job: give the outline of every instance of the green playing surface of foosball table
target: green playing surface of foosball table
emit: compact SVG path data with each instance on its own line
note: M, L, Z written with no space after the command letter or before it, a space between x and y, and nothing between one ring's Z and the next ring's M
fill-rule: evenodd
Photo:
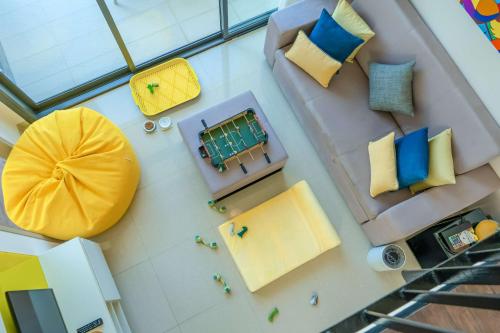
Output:
M267 134L260 121L252 109L248 109L215 125L208 127L204 120L202 120L205 129L198 134L201 142L200 153L204 158L209 158L212 165L221 172L228 168L228 163L232 160L237 160L242 170L246 173L247 171L239 157L243 154L250 154L253 160L260 151L259 159L263 157L270 163L269 158L265 151L264 146L268 138ZM252 153L253 149L257 151Z

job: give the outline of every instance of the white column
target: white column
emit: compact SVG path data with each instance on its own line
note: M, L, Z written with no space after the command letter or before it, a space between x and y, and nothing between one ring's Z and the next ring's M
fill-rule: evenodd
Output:
M16 143L20 135L16 125L25 121L21 117L11 110L6 106L0 102L0 140L10 145L12 145Z
M7 252L23 254L32 255L39 255L54 247L59 244L52 242L36 238L13 233L2 231L0 231L0 252Z

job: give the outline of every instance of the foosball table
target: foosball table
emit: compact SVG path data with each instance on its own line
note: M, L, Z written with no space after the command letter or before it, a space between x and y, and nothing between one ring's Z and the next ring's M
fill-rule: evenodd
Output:
M185 119L179 121L178 126L181 134L203 177L209 188L212 198L220 199L282 169L289 157L253 94L248 91Z
M239 156L248 154L252 160L261 156L269 163L271 163L269 156L266 152L264 147L268 141L268 136L264 127L253 109L250 108L218 123L209 127L203 118L201 121L205 129L199 132L200 145L199 150L201 157L209 159L212 165L221 173L228 169L231 161L236 160L244 174L249 173Z

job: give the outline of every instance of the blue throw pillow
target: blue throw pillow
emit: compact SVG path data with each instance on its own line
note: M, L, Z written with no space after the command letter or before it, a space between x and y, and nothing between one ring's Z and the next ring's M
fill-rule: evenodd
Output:
M423 128L398 139L395 142L397 166L397 175L400 188L404 188L416 183L424 180L428 177L429 163L428 128Z
M325 9L323 9L320 17L313 29L309 37L310 40L326 53L338 61L343 63L345 60L352 52L355 49L364 42L363 39L351 34L340 26Z

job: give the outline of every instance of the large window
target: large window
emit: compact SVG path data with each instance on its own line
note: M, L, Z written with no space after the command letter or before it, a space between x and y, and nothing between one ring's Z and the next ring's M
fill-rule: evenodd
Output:
M17 0L1 2L0 11L0 82L16 96L35 109L40 109L71 98L121 76L127 75L151 63L153 59L162 61L195 47L199 47L216 39L230 38L232 27L245 27L249 30L265 20L270 11L276 8L277 0L72 0Z
M229 19L229 26L233 26L245 21L249 20L263 13L270 11L274 9L278 6L279 0L228 0L229 8L228 7Z
M52 1L44 0L33 1L25 0L16 0L12 1L2 1L0 8L0 54L2 71L9 77L12 82L36 102L43 100L107 73L126 64L116 43L96 2L90 0Z

